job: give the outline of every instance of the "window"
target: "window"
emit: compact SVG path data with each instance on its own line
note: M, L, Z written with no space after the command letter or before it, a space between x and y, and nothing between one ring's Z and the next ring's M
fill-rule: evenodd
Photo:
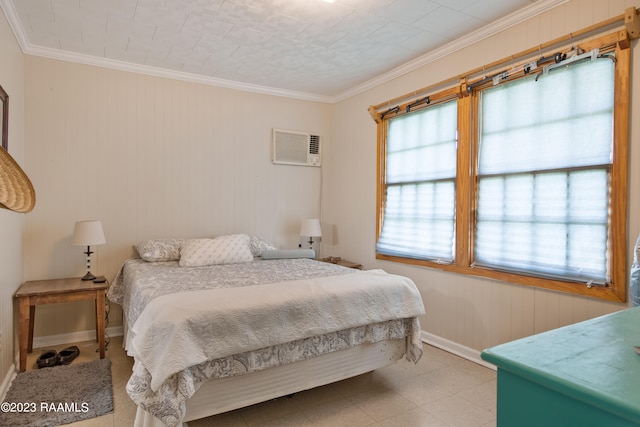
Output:
M457 137L457 102L453 100L443 104L392 119L388 125L386 164L386 199L383 228L378 240L377 249L379 253L417 258L453 261L453 253L455 206L456 153Z
M566 51L553 54L547 65L528 59L490 77L468 77L458 86L430 95L431 102L412 110L413 101L377 114L379 142L378 238L376 249L378 258L429 266L458 273L475 275L619 301L626 299L626 229L629 51L614 41L617 35L607 35Z
M605 283L610 279L607 263L609 176L612 159L614 62L606 57L559 69L545 76L532 76L482 91L480 100L481 128L479 135L477 208L474 254L475 264L502 270L567 279Z

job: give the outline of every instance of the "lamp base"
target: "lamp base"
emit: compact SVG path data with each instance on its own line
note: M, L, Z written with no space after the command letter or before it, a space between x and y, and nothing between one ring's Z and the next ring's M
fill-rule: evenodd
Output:
M95 277L90 271L86 271L88 272L80 279L84 281L92 280L96 279L96 275Z

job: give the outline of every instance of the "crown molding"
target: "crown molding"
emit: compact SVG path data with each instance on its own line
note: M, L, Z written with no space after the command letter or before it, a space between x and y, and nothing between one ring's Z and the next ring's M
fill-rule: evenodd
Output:
M0 0L0 10L2 10L14 34L21 49L24 53L26 48L28 44L24 31L19 21L17 13L13 5L13 2L9 0Z
M227 88L255 93L292 98L296 99L328 103L333 102L331 97L316 94L293 91L279 88L235 81L171 70L145 65L135 64L113 59L98 57L36 46L31 46L23 52L30 55L107 68L123 71L195 83Z
M31 45L20 22L12 0L0 0L0 7L5 15L23 53L36 56L148 75L262 94L325 103L336 103L376 87L454 53L470 45L499 33L524 21L548 11L571 0L537 0L530 5L459 38L445 45L376 77L334 96L330 96L289 90L273 87L252 84L148 66L129 63L122 61Z

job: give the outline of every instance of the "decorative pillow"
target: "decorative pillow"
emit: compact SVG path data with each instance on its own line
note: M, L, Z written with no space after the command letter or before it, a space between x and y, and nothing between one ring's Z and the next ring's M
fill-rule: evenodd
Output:
M147 240L135 244L134 247L142 259L151 262L180 260L180 250L183 239L157 239L155 240Z
M277 250L277 247L270 243L256 236L250 236L250 241L249 243L250 249L254 257L260 257L265 250Z
M315 258L315 251L312 249L291 249L287 250L266 250L262 252L262 259L281 259L304 258Z
M181 256L179 262L180 267L196 267L223 264L244 263L253 261L253 256L249 247L249 236L242 234L220 236L212 239L195 239L185 240L181 247Z

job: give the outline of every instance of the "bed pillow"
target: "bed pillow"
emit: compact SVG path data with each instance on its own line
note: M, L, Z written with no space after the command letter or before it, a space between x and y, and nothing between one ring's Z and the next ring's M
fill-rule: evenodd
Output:
M180 260L180 250L183 239L156 239L154 240L149 240L138 242L133 246L143 260L151 262L169 261Z
M249 236L241 234L220 236L212 239L193 239L185 240L181 247L181 253L179 264L182 267L196 267L223 264L245 263L253 261L253 257L249 245Z
M312 249L289 249L287 250L266 250L262 252L262 259L282 259L305 258L315 258L315 251Z
M260 257L264 251L271 250L277 250L277 247L270 243L256 236L250 236L249 246L252 253L254 257Z

